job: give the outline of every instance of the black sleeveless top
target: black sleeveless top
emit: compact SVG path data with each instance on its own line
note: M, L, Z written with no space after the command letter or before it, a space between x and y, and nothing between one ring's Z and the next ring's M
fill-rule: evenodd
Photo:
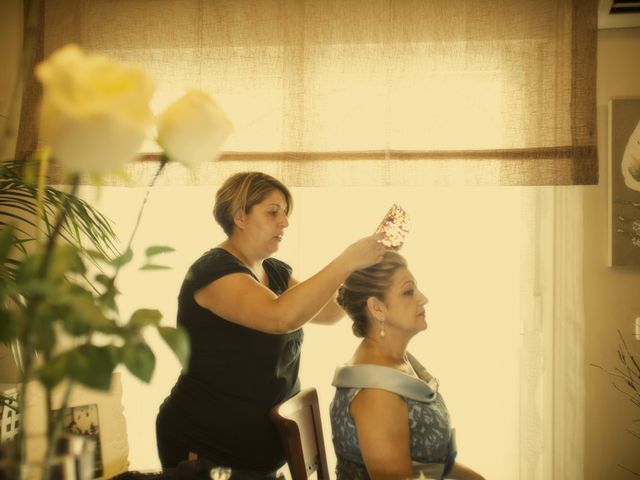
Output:
M162 414L171 418L171 423L192 438L200 456L208 456L223 464L236 468L260 470L274 470L285 464L284 455L276 432L268 417L269 408L300 391L298 375L303 329L286 334L270 334L251 329L228 321L199 306L192 297L197 290L226 275L241 272L256 277L242 262L223 249L214 248L204 254L190 268L183 282L178 299L177 323L188 332L191 342L191 355L188 372L182 374L161 408ZM292 269L280 260L269 258L262 263L269 280L269 288L278 296L287 289Z

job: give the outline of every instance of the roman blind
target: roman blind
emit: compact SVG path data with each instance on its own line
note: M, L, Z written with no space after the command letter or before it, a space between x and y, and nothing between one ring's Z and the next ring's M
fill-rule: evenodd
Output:
M158 111L190 88L203 89L216 98L236 126L220 160L191 171L172 164L160 182L176 185L216 184L237 170L263 170L294 186L351 185L533 185L597 183L595 76L597 0L226 0L57 0L44 2L42 52L44 56L68 42L146 68L155 79L154 109ZM151 141L144 147L144 160L128 167L131 181L145 183L154 169L155 147ZM23 132L21 146L34 145L36 128ZM105 181L118 184L120 177Z

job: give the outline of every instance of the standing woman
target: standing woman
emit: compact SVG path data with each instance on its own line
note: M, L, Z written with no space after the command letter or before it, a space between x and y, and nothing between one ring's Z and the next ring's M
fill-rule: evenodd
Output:
M170 468L189 458L203 458L259 478L275 478L275 471L285 463L278 436L268 417L268 409L300 391L298 372L303 332L301 328L306 322L334 323L343 313L334 300L336 289L350 273L378 262L384 253L380 235L368 236L352 244L324 268L304 282L294 280L289 265L272 257L278 250L293 204L289 190L277 179L259 172L246 172L233 175L218 189L213 214L228 238L201 256L190 268L183 282L178 299L177 323L188 332L191 342L191 356L188 371L181 374L167 399L162 404L156 420L158 452L163 468Z

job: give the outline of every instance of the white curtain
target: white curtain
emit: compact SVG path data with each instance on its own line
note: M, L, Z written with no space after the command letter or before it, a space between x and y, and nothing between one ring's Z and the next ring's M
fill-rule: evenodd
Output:
M553 404L552 414L553 422L553 478L583 478L585 403L584 342L583 257L583 188L564 187L555 190L554 207L554 246L553 307Z
M520 371L521 398L520 407L520 480L583 479L584 452L584 318L582 265L583 261L583 190L579 187L540 187L532 196L531 219L534 223L531 240L531 264L526 290L531 294L530 298L524 297L522 307L523 337Z
M290 263L298 280L313 274L354 239L372 230L391 203L401 203L411 214L412 230L403 251L420 286L430 300L427 308L429 329L412 340L410 350L439 378L458 433L460 460L492 479L548 480L582 478L583 408L581 281L581 187L365 188L300 188L293 188L296 206L278 257ZM159 243L173 246L178 251L165 259L174 269L164 272L123 271L118 283L125 296L121 304L122 315L140 307L160 308L168 325L175 321L176 296L187 266L203 251L222 240L223 235L210 215L216 186L208 187L161 187L153 190L133 250L139 255L146 246ZM152 384L146 386L125 373L123 382L132 469L154 469L159 467L155 452L154 421L158 405L167 394L179 372L177 363L159 341L151 339L159 360ZM330 469L334 462L327 407L334 393L330 383L335 366L349 359L356 344L348 319L333 327L306 326L301 375L302 385L313 385L319 390ZM103 186L97 205L116 221L122 238L127 238L145 189ZM96 201L96 190L84 186L84 197Z

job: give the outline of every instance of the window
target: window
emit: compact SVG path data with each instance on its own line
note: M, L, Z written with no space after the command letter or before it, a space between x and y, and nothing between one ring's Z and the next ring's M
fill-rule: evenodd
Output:
M427 310L428 330L415 337L408 348L439 380L457 431L461 461L481 471L489 479L519 479L520 463L537 463L539 452L520 449L522 435L542 425L520 417L529 406L520 391L535 391L542 382L537 366L522 360L532 353L522 349L527 332L525 323L533 301L536 189L517 187L437 188L374 188L293 188L296 206L277 257L293 265L296 278L303 280L321 268L351 242L373 230L391 203L400 203L411 215L412 229L403 251L412 271L429 300ZM172 246L178 250L165 258L173 270L140 273L133 268L122 270L118 288L125 294L120 304L122 315L141 307L159 308L168 324L175 322L176 298L185 270L196 257L225 238L210 214L216 187L162 187L153 190L133 249L140 260L145 246L159 243ZM180 368L167 350L156 343L157 366L152 384L147 386L125 374L123 378L124 411L127 418L131 468L151 470L160 466L149 453L155 443L153 427L157 408L174 384ZM327 408L334 392L330 384L335 366L348 360L358 340L352 335L348 318L331 327L308 325L306 331L300 377L303 385L314 385L319 391L330 463L334 462ZM98 207L116 222L122 238L128 238L137 212L129 207L140 203L145 190L103 186ZM94 191L85 188L85 198L94 199ZM541 352L532 352L536 361L542 361ZM149 399L150 404L139 405L141 397Z

